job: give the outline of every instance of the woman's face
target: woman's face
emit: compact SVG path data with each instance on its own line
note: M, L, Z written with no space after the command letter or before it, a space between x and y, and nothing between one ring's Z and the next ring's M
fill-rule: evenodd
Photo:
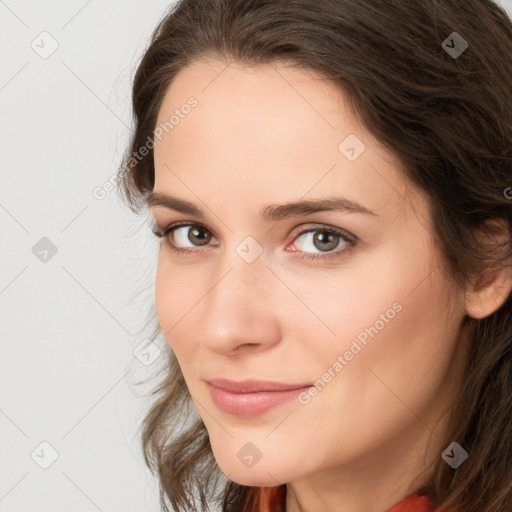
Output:
M389 465L389 475L404 473L423 457L423 445L448 405L461 375L461 350L457 350L460 323L464 316L464 295L442 273L429 222L429 202L400 173L392 155L360 126L345 105L345 96L333 84L308 71L277 66L253 67L201 60L181 71L167 92L159 114L157 128L167 122L166 130L159 130L154 151L156 175L154 192L191 204L202 214L176 211L155 195L149 204L161 230L173 223L188 223L169 234L160 249L156 281L156 308L160 326L177 358L195 406L208 431L215 457L226 477L241 484L270 486L318 477L350 475L354 486L358 475L380 474ZM238 381L256 379L311 387L288 395L282 403L271 402L276 392L242 397L225 394L226 410L216 405L207 380L220 378ZM338 201L338 209L322 210ZM303 208L283 205L304 202ZM171 246L190 252L175 253Z

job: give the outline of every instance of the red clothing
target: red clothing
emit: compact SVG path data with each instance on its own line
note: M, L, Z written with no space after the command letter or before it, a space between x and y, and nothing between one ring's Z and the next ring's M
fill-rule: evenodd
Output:
M434 512L431 506L431 501L429 497L424 495L419 495L414 493L407 496L402 500L386 511L387 512Z
M284 501L286 493L286 486L282 485L274 487L257 487L261 500L258 512L275 512L275 510L280 510ZM385 512L437 512L432 506L429 496L412 493L391 507Z

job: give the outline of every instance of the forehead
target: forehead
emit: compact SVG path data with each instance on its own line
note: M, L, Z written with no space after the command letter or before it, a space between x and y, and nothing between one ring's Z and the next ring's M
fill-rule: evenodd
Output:
M173 113L182 109L192 95L199 104L171 130L175 136L189 127L199 136L209 132L209 140L216 141L216 134L222 135L229 134L238 142L244 140L260 147L270 145L274 151L279 150L276 142L283 142L285 137L296 140L305 138L315 143L305 146L312 148L320 137L326 137L324 151L331 145L330 150L337 151L337 145L333 148L331 143L351 129L363 136L364 129L359 123L357 117L349 111L343 92L333 83L313 71L277 64L252 66L234 62L226 63L219 60L203 59L194 62L180 71L176 76L167 91L159 111L157 125L165 123ZM223 140L225 148L231 139ZM211 132L213 122L217 128ZM374 139L372 144L379 144Z
M167 191L193 201L195 192L207 191L208 195L215 195L223 201L228 197L233 207L248 208L248 198L258 210L266 204L296 200L300 198L339 195L358 201L383 214L402 212L406 207L406 191L412 188L398 170L398 161L362 125L348 106L344 92L333 83L312 71L279 64L253 66L217 60L198 60L179 72L168 89L158 114L157 127L168 124L160 139L155 141L155 191ZM196 102L193 108L186 107L192 96ZM350 147L355 147L355 152L349 153Z

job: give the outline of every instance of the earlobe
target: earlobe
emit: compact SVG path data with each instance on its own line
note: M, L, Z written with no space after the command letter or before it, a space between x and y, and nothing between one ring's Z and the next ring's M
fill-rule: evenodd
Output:
M510 266L506 267L501 267L495 266L490 268L485 272L472 281L470 289L466 291L465 298L465 302L466 312L469 317L476 319L482 319L492 314L500 308L511 294L512 288L512 269Z

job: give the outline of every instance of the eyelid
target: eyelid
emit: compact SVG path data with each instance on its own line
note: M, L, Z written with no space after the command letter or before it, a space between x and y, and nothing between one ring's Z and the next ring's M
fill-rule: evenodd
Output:
M216 238L218 238L213 230L209 228L205 225L199 222L195 221L177 221L169 224L162 228L161 229L155 221L152 226L152 231L155 236L159 237L163 237L172 230L177 229L181 227L199 227L203 228L211 233Z
M299 226L292 231L291 235L294 241L297 235L303 235L307 233L316 231L320 231L324 230L329 232L330 231L338 234L343 235L354 242L358 241L356 237L347 231L341 228L336 227L331 225L320 223L307 223L307 224Z

